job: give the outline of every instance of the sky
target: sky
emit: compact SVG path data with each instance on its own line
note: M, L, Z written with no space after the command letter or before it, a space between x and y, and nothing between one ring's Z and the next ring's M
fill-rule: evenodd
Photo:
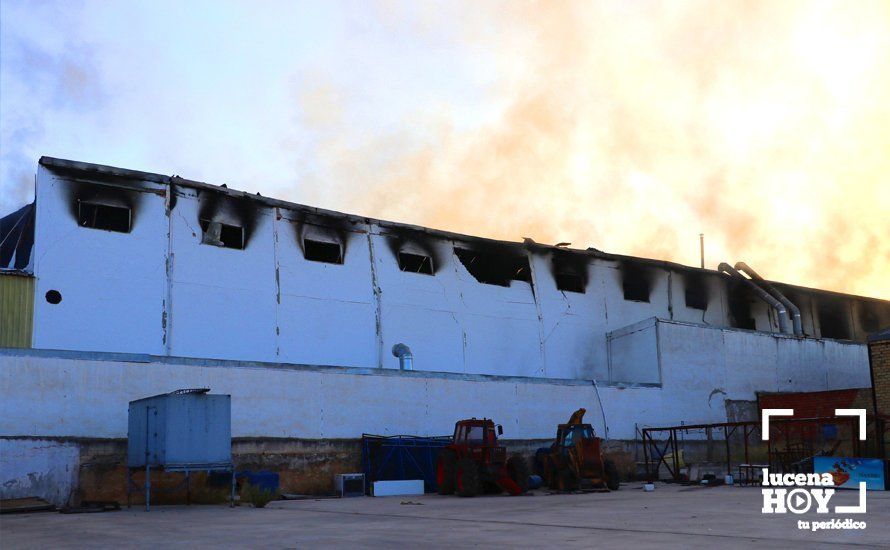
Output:
M769 279L890 300L890 2L758 1L339 2L35 2L0 0L0 215L31 201L37 158L46 155L185 177L330 209L511 241L524 238L699 265L699 233L705 233L706 266L743 260Z

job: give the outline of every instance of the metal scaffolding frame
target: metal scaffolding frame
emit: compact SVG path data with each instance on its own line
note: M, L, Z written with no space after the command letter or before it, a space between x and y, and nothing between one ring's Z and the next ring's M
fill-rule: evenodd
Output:
M750 464L750 448L749 439L752 434L760 432L761 421L743 421L722 423L679 425L663 427L642 428L641 431L647 480L652 481L657 479L660 466L664 464L672 478L677 481L682 480L679 454L681 441L678 436L693 431L705 430L707 440L711 440L714 432L723 433L727 473L732 473L732 458L731 439L740 429L744 448L744 464ZM770 418L770 425L780 437L771 437L766 443L769 468L784 472L788 471L794 462L793 458L800 458L801 451L793 446L792 442L795 436L801 442L804 430L827 425L849 425L851 448L854 454L858 456L861 452L860 440L853 434L858 433L857 429L858 417L833 416L800 419L792 418ZM655 434L667 432L667 439L656 439ZM784 445L773 446L776 440L782 440Z

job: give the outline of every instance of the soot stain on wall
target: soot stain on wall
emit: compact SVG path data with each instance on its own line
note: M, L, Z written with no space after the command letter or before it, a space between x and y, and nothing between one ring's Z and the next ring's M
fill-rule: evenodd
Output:
M691 272L684 272L682 276L684 288L685 302L686 306L690 308L702 310L707 310L710 296L708 285L709 279L707 275L703 273Z
M625 300L649 302L655 275L653 268L644 264L625 259L620 262L619 268Z
M819 296L815 303L818 318L821 336L824 338L847 339L852 338L852 333L850 323L850 301L832 296Z
M130 211L130 231L135 226L139 216L140 207L145 197L145 193L135 189L129 190L114 186L68 179L65 183L65 194L70 214L77 224L79 217L79 202L89 203L93 202L113 206L127 207ZM131 187L133 182L128 182Z
M858 316L857 317L859 325L865 334L870 334L878 331L885 327L890 326L890 304L883 304L876 302L861 300L857 303Z
M398 255L403 248L409 245L417 249L424 251L430 258L432 265L432 273L435 274L439 271L443 263L443 259L435 241L423 232L410 229L388 228L382 233L395 261L398 262Z
M300 210L291 211L292 215L291 219L293 225L298 246L305 256L306 253L303 236L309 226L320 227L322 231L329 232L338 239L342 248L341 254L344 263L346 258L349 241L349 234L356 231L356 223L345 218L307 212Z
M560 250L553 250L550 265L551 269L551 273L558 289L561 290L581 293L585 293L589 278L589 258L586 254Z
M243 230L243 248L246 249L256 228L261 209L267 207L247 197L232 197L223 193L201 189L198 194L199 207L198 211L199 225L201 220L220 221L226 223L240 225Z
M727 279L728 291L728 303L730 315L730 322L732 327L752 330L756 330L756 324L751 313L751 304L754 298L750 289L741 282L734 278L732 279Z

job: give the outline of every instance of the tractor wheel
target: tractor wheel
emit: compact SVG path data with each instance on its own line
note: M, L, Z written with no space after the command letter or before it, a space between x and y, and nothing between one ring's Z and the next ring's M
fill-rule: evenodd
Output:
M615 491L619 489L620 484L619 473L617 467L613 461L605 458L604 463L604 472L606 485L609 490Z
M578 480L568 460L564 456L552 456L550 462L551 467L550 472L550 488L557 491L563 492L574 491L578 485Z
M436 469L437 478L438 494L443 495L450 495L454 493L455 489L455 482L457 458L455 452L450 449L444 449L439 455L437 462L437 471Z
M479 470L476 464L472 459L466 457L457 461L456 466L456 490L458 495L462 497L472 497L478 495L481 491L482 485Z
M524 457L518 454L514 454L507 459L506 466L507 474L510 478L521 490L524 494L528 490L530 474L528 464Z
M548 487L553 490L560 491L561 490L561 477L562 479L560 464L561 466L561 461L552 457L547 461L548 475Z
M541 476L545 481L548 474L548 461L550 452L550 448L538 448L535 454L533 467L533 472L537 475Z
M537 474L541 476L543 485L551 488L551 461L549 455L545 455L540 457L540 472Z
M559 474L559 480L560 490L570 492L574 491L578 489L579 480L574 471L571 467L565 467Z

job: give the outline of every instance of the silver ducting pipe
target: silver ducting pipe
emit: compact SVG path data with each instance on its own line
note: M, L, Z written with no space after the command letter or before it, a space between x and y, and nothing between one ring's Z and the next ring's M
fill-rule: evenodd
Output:
M399 359L399 366L400 370L413 370L413 355L410 349L406 344L398 343L392 347L392 354Z
M747 274L769 293L785 305L790 314L793 326L793 331L796 336L804 336L800 310L796 305L784 296L781 292L744 262L737 262L734 268Z
M770 294L751 280L745 277L734 268L725 262L719 264L718 270L738 279L742 281L746 284L762 299L775 309L778 314L779 330L783 333L788 333L788 314L784 305Z

